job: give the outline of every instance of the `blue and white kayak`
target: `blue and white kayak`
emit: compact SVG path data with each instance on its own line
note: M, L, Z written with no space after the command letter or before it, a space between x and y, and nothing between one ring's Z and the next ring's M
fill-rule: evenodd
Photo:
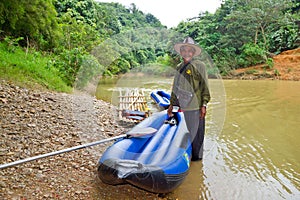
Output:
M183 114L180 112L175 113L173 118L169 119L166 110L154 114L135 126L132 130L145 130L146 133L149 128L156 130L156 133L149 135L146 134L141 137L137 137L123 138L117 141L104 152L98 163L98 177L105 183L113 185L128 183L148 191L156 193L167 193L172 191L180 185L188 174L191 158L191 143L190 134L187 129Z
M159 107L162 109L167 109L170 104L170 99L171 95L165 91L163 90L154 90L156 91L152 91L150 95L151 97L155 102L158 106Z

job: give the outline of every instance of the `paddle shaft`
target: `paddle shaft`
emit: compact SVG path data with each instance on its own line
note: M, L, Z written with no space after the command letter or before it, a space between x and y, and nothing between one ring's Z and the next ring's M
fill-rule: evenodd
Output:
M77 150L88 147L97 145L103 143L118 139L123 138L128 136L127 134L123 134L118 136L117 136L90 143L68 148L57 151L31 157L13 162L0 165L0 169L2 169L10 167L24 163L47 157L56 155L68 152Z

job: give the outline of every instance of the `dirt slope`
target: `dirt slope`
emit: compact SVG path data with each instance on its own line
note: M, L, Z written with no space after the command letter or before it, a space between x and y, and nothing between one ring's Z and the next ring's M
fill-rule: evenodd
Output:
M231 78L246 79L272 79L285 80L300 81L300 48L290 50L283 52L282 53L278 55L273 57L274 64L273 68L269 69L266 65L267 64L262 64L241 69L238 69L232 72L233 77Z

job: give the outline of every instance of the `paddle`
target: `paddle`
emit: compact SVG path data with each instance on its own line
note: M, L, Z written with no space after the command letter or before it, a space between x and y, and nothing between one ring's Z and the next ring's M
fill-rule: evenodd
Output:
M156 131L157 133L157 129L151 127L147 127L143 128L137 126L125 134L105 139L98 141L93 142L86 144L76 146L65 149L59 150L57 151L31 157L13 162L0 165L0 169L2 169L10 167L24 163L32 161L43 158L60 154L68 152L77 150L88 147L97 145L103 143L122 138L141 137L142 137L154 134Z

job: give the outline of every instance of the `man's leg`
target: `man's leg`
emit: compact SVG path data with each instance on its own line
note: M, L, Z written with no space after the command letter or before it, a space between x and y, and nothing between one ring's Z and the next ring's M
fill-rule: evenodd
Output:
M199 125L197 131L197 133L193 141L192 146L193 151L192 158L193 161L200 160L202 160L203 156L204 137L205 133L205 117L204 119L200 119L199 117Z
M200 113L197 109L197 111L185 111L184 114L187 126L188 129L192 137L192 160L201 160L203 156L203 145L204 137L205 123L205 119L200 119Z

